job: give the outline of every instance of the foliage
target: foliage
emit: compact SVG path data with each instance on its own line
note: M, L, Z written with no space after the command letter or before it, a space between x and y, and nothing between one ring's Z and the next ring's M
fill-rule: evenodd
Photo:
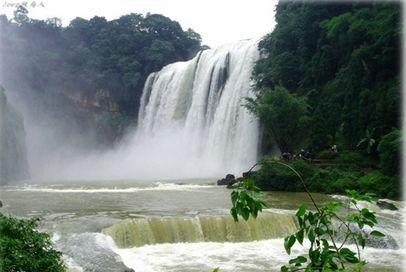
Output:
M399 127L400 76L400 35L401 31L400 14L400 2L348 2L324 4L316 1L280 1L275 12L277 24L273 32L264 37L258 46L265 57L258 62L254 70L258 97L257 104L261 105L263 101L267 101L268 94L277 86L282 86L292 93L306 97L310 107L309 113L312 121L305 129L309 131L306 141L312 149L319 150L339 144L354 148L365 135L365 131L375 133L361 144L372 153L374 146L373 139L377 142L394 127ZM270 135L265 134L265 142ZM260 117L261 122L266 125Z
M330 150L323 150L319 152L316 155L316 159L323 159L328 160L333 159L338 155Z
M267 203L259 199L256 199L257 195L262 191L257 187L255 186L253 180L249 179L245 179L241 182L238 182L234 188L236 189L231 194L231 198L233 207L230 211L235 221L238 221L238 215L242 216L244 220L248 220L250 215L255 219L260 211L261 212L263 208L268 207Z
M384 173L388 175L399 175L400 156L401 142L401 131L398 129L393 129L392 131L384 136L379 143L378 148L380 159L380 163Z
M357 166L363 165L363 163L365 159L360 153L348 150L344 150L340 152L339 152L334 160L334 162L340 165L352 165Z
M58 118L63 119L65 115L74 116L83 111L88 111L86 115L78 118L80 123L87 125L85 119L95 111L95 115L106 113L114 116L117 112L130 118L134 121L145 80L150 73L157 71L169 63L188 60L200 50L201 38L199 34L190 29L184 31L179 23L159 14L131 14L109 21L102 17L96 16L90 19L76 18L63 28L57 19L39 20L28 18L28 11L23 7L18 7L13 18L9 19L4 15L0 15L0 53L2 57L2 66L8 68L2 70L0 79L10 90L18 92L32 107L47 111L46 115L55 115L63 110L56 105L75 104ZM76 97L81 102L90 102L85 105L75 105ZM104 94L100 102L98 95L101 90ZM109 127L104 127L103 132L108 131ZM109 106L115 104L114 110ZM112 130L118 133L122 130Z
M377 221L374 213L365 208L360 209L357 204L358 201L364 201L371 202L375 200L371 194L360 195L354 190L347 190L348 199L347 203L332 201L324 205L318 205L314 200L300 174L293 168L287 164L273 160L273 163L285 166L295 174L312 202L315 210L308 209L306 205L301 205L296 214L299 226L297 232L285 238L284 245L286 251L290 256L292 247L297 243L308 248L308 254L297 256L289 261L289 265L281 266L281 272L308 271L306 272L349 271L361 271L361 268L365 266L366 261L361 258L361 250L365 247L367 235L382 237L385 235L380 232L372 229ZM256 207L255 202L263 203L259 199L250 199L250 201L236 201L235 195L247 195L258 194L259 190L253 185L252 180L242 180L240 184L250 184L247 186L237 186L238 190L231 193L231 197L233 206L230 211L235 221L238 221L238 215L242 216L244 220L249 220L250 213L255 218L257 214L266 204ZM356 247L356 250L351 249L347 244L354 243ZM342 241L338 243L337 235L344 237ZM367 233L366 226L373 230ZM340 212L344 210L348 211L344 215ZM255 212L250 212L252 206ZM310 243L304 243L307 239Z
M317 192L323 192L331 194L340 194L344 193L348 189L353 189L357 188L357 184L355 180L362 176L362 173L357 171L343 170L336 168L319 168L314 175L308 178L305 178L305 180L308 184L310 191Z
M289 93L285 88L278 86L276 88L263 90L260 99L247 98L246 107L258 117L263 126L266 138L271 139L276 142L282 152L295 151L299 148L306 136L307 132L306 128L309 124L308 109L308 105L305 98Z
M376 141L373 137L373 131L375 130L369 130L367 129L365 133L365 137L358 142L357 147L363 146L363 144L366 148L366 152L369 154L370 154L375 146L376 142Z
M266 156L264 156L259 163L261 167L259 170L252 173L251 177L255 184L263 190L276 191L302 191L303 189L297 178L293 172L288 168L284 165L274 162L279 162L279 159L272 159ZM307 163L302 160L296 160L291 163L293 168L297 169L302 173L305 178L312 177L315 173L316 169Z
M314 192L320 192L330 194L345 194L347 190L356 190L362 193L372 193L380 197L396 199L400 198L401 189L399 176L387 176L377 170L371 173L369 168L364 172L363 167L370 167L367 161L357 152L346 151L339 155L335 162L335 166L325 166L309 163L301 159L297 159L290 162L284 162L279 160L279 158L262 157L258 163L262 167L255 171L251 171L250 180L254 186L267 191L303 191L303 187L295 174L286 165L290 166L300 172L303 179L306 183L309 191Z
M303 266L307 272L326 271L361 271L361 268L365 266L366 261L361 258L361 249L365 248L367 234L374 236L381 237L386 236L377 230L368 231L364 228L368 225L371 229L378 222L374 213L365 208L360 209L357 204L359 200L370 202L374 201L371 195L360 195L354 190L346 191L350 200L346 203L332 201L325 205L318 206L315 202L314 204L316 211L308 210L306 206L302 205L295 214L299 223L299 228L296 233L285 238L284 246L287 253L291 255L291 249L296 242L303 245L306 238L310 243L307 255L298 256L290 260L288 265L281 268L282 272L290 272L303 270ZM337 234L343 235L344 239L342 242L338 243L336 238ZM350 242L356 244L356 250L351 249L348 245ZM349 211L351 207L351 211L344 216L339 213L345 209ZM338 225L333 223L337 221Z
M65 266L61 258L63 254L52 248L52 244L48 234L37 231L38 223L38 219L25 220L14 218L0 213L0 270L3 271L50 272L65 272Z
M363 193L373 193L378 195L384 198L399 198L401 194L400 185L400 178L395 176L391 177L387 176L379 172L373 172L365 175L359 179L358 184L359 191Z

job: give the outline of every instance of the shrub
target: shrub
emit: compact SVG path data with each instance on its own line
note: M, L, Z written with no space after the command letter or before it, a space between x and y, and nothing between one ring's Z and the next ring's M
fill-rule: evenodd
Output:
M320 159L329 160L334 159L336 157L336 153L334 153L330 150L323 150L316 154L316 159Z
M372 202L375 200L370 194L360 195L354 190L347 190L348 201L343 202L331 201L324 205L317 204L311 194L308 190L301 175L291 166L282 162L276 161L270 161L286 167L293 172L300 181L301 185L311 201L315 209L309 210L306 204L302 204L297 211L296 214L298 225L298 231L284 239L284 247L287 254L291 255L291 249L296 242L304 246L308 247L308 254L298 256L289 260L289 264L281 267L281 272L290 272L305 271L309 272L348 271L360 271L366 265L366 261L361 258L361 250L365 248L367 236L383 237L386 235L372 228L378 223L375 214L366 208L359 209L357 205L357 201L363 201ZM268 204L259 198L260 191L251 179L244 179L236 184L231 195L232 207L230 211L234 221L238 221L240 215L246 222L251 215L254 219ZM343 246L348 246L351 242L355 242L356 246L355 250ZM336 234L346 238L341 241L338 241ZM307 238L310 243L302 244ZM344 209L347 211L344 217L342 212ZM333 224L334 220L338 220L339 224ZM213 272L220 271L217 267ZM358 230L353 227L358 226Z
M310 190L315 192L338 193L344 193L348 189L354 189L357 184L353 181L361 176L361 173L356 171L346 171L335 168L321 168L308 180L309 188Z
M364 159L362 155L357 152L345 150L337 154L337 159L336 157L335 161L337 164L352 165L358 165L362 164L363 159Z
M359 179L358 184L359 188L362 193L373 193L378 195L382 197L393 198L400 198L400 182L399 178L395 176L391 177L385 175L379 172L372 172L374 173L369 173L365 175Z
M295 174L291 170L285 166L277 163L270 158L265 156L260 161L261 165L261 169L252 174L252 178L257 186L264 190L285 191L301 191L302 189ZM313 176L315 171L315 167L309 164L302 160L294 160L290 165L302 173L302 174L305 179L309 178Z
M25 220L19 219L4 215L0 213L0 265L1 271L48 272L65 272L65 266L62 260L62 254L52 248L52 244L48 234L37 231L38 223L38 219Z
M383 173L390 176L399 174L400 157L401 141L401 131L398 129L393 129L391 132L383 136L378 146L378 150L380 159L380 166L382 167Z
M290 93L288 90L281 86L277 86L273 89L268 89L261 90L261 95L256 98L257 99L248 98L245 105L251 113L253 113L259 120L263 126L265 139L272 139L278 146L282 152L292 152L298 150L304 143L307 138L310 123L309 108L306 98Z

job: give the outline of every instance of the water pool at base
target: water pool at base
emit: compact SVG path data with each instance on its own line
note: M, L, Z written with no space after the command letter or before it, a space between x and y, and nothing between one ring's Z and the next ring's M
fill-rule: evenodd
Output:
M297 229L293 214L300 204L309 202L305 193L272 192L265 194L271 206L256 220L235 224L229 214L230 202L230 190L214 185L214 179L197 180L165 181L113 181L89 181L64 183L6 186L1 188L1 198L3 202L3 211L20 217L38 217L42 219L41 229L50 233L58 249L62 251L71 271L120 272L130 268L139 272L158 271L211 271L218 266L221 271L279 271L281 266L287 263L290 258L284 251L283 237ZM401 271L405 248L402 242L402 220L403 202L393 202L401 209L397 211L382 210L376 206L367 207L376 211L379 223L378 228L388 236L380 242L369 244L363 253L369 263L365 271ZM316 201L324 202L337 197L315 194ZM294 247L292 256L304 251L302 247Z

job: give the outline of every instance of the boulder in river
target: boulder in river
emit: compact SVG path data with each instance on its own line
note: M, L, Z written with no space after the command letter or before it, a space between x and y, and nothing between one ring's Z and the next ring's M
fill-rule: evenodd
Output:
M230 186L236 182L235 177L233 174L227 174L226 177L217 181L217 185Z
M394 204L384 201L378 201L377 204L381 209L394 210L398 210L398 209Z

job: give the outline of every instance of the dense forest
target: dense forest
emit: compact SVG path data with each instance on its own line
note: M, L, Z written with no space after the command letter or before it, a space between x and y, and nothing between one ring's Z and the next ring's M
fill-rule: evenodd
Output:
M104 17L95 17L88 20L79 17L73 20L64 28L59 19L36 20L29 17L27 9L21 6L14 12L14 18L10 19L3 15L0 17L1 39L1 61L4 68L1 72L1 81L8 90L22 94L31 104L37 102L36 107L44 110L46 115L56 115L60 120L72 118L83 127L94 125L101 136L113 141L120 136L124 128L134 121L138 110L138 103L146 77L152 72L160 70L164 66L172 62L187 60L194 56L201 48L201 36L190 29L183 31L179 23L161 15L153 14L130 14L108 22Z
M394 196L400 193L398 180L399 170L400 130L400 57L401 9L398 2L342 3L326 4L309 1L282 1L277 5L276 14L277 25L274 31L263 38L259 45L263 58L257 63L254 73L256 84L256 97L248 100L247 107L260 119L264 132L263 149L266 153L275 142L282 152L297 152L302 149L309 150L313 159L323 160L341 167L335 168L311 169L305 165L297 165L306 173L313 190L332 192L343 191L347 188L358 187L365 191L371 190L383 196ZM261 179L270 189L301 190L279 176L279 182L269 185L269 174L263 173ZM338 151L335 155L330 148L336 144ZM360 183L354 181L361 178Z

